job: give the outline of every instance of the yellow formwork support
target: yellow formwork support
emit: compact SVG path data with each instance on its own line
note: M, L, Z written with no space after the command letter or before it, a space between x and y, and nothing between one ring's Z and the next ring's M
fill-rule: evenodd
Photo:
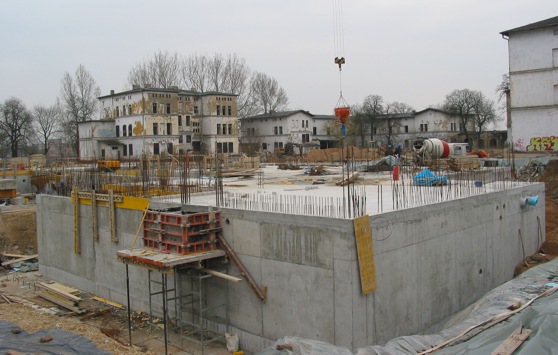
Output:
M361 291L364 296L376 290L377 286L375 269L373 245L371 228L368 215L367 215L353 219L354 228L360 274L361 286Z

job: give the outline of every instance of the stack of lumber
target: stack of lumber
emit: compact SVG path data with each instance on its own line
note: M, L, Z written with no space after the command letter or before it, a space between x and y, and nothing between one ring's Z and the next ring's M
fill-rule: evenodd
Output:
M69 287L63 285L58 283L41 283L36 284L41 290L39 296L47 300L67 309L77 313L82 313L83 311L79 308L79 304L82 300L81 298L76 296L81 292L76 289Z
M2 254L3 258L4 257L16 258L2 263L1 266L8 266L17 263L38 258L38 254L30 255L9 254Z
M480 167L480 161L478 157L474 156L475 157L458 157L450 158L448 164L450 169L454 171L468 170L475 169L479 169Z

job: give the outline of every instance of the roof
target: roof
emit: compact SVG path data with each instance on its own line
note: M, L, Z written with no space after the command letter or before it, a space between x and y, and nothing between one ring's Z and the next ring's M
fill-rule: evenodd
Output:
M432 108L426 108L426 109L419 111L414 112L415 115L421 114L426 112L429 111L433 111L449 115L454 115L451 112L440 109Z
M283 118L291 116L298 113L302 113L307 115L311 117L315 117L313 115L307 111L303 110L292 110L294 111L273 112L260 114L252 116L242 118L241 120L253 120L257 119L278 118Z
M179 95L196 96L204 96L215 95L236 97L236 94L213 91L200 92L180 89L176 87L167 88L145 87L137 87L130 90L120 92L116 92L113 94L106 95L98 97L98 99L102 99L107 98L141 92L153 92L170 93L174 93Z
M510 33L515 32L525 31L543 28L547 27L558 26L558 16L556 16L551 18L519 27L501 32L499 33L502 35L508 36Z

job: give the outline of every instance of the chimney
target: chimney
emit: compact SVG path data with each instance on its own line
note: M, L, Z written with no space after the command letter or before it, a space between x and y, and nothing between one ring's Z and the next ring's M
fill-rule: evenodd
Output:
M114 95L115 91L114 90L110 90L110 95Z
M137 90L140 89L140 85L136 84L133 84L132 87L133 90Z

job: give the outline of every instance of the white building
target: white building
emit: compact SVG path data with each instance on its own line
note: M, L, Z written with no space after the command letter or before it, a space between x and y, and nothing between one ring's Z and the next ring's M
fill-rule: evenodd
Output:
M243 144L257 146L259 150L271 152L278 148L284 148L289 142L301 146L304 153L310 149L331 147L334 143L334 139L331 135L330 125L334 120L334 116L316 115L312 115L308 111L300 110L295 111L275 112L247 117L241 119L242 132L242 136L241 140Z
M172 154L184 153L192 151L208 154L216 152L229 153L238 153L238 136L237 99L236 95L216 92L207 92L203 93L181 90L175 87L166 89L156 88L141 88L135 85L132 90L118 93L111 91L110 95L99 97L101 108L101 119L97 121L88 121L79 123L80 159L84 160L129 158L137 160L142 154L159 155L165 152Z
M508 135L516 150L531 151L558 150L558 16L524 26L501 32L502 36L508 40L510 89L510 115L508 124L509 130Z

